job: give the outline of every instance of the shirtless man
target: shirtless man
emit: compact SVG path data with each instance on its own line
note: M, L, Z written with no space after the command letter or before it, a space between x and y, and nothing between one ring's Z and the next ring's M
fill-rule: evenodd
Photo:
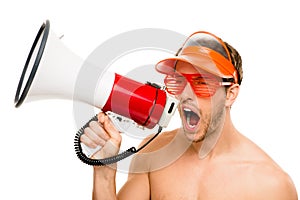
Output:
M116 173L116 166L94 166L94 178L93 199L150 200L165 199L175 200L179 199L190 200L218 200L222 199L239 200L297 200L297 192L289 176L262 150L237 130L233 125L230 114L230 110L238 95L243 74L242 72L241 59L237 51L217 37L207 32L196 32L189 37L180 50L177 57L160 61L156 66L157 71L166 74L165 83L168 93L177 97L180 102L178 109L182 122L182 127L172 131L162 133L132 159L130 172L127 181L117 194L115 181ZM117 154L122 140L118 130L114 126L107 115L99 113L97 122L92 122L81 137L81 142L93 148L99 145L103 148L95 154L94 158L101 158Z

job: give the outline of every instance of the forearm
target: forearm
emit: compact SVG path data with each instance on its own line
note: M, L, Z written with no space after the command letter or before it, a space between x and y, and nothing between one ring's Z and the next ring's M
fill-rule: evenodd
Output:
M116 184L115 180L116 176L116 170L106 166L104 167L94 167L94 173L93 180L94 178L93 187L93 200L115 200L117 199L116 194Z

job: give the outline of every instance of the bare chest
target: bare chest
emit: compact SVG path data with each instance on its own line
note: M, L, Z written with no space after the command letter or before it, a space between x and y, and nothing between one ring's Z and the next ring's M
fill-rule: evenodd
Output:
M163 200L171 199L200 200L223 200L228 199L232 200L239 199L247 199L247 186L246 186L248 178L247 172L240 167L232 166L231 167L225 166L221 167L201 165L194 165L191 163L177 163L164 169L150 173L151 191L151 199L154 200L158 199Z

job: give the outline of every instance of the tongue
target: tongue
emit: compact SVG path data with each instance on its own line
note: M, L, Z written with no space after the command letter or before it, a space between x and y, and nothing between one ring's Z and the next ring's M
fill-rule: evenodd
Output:
M196 125L198 123L199 119L199 118L196 114L192 113L191 113L189 117L190 117L189 122L190 125Z

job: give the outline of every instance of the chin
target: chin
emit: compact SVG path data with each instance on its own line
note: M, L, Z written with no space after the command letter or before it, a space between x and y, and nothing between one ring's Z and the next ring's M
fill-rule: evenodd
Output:
M197 143L198 142L202 142L205 138L205 133L199 133L191 132L184 130L184 133L187 138L189 141Z

